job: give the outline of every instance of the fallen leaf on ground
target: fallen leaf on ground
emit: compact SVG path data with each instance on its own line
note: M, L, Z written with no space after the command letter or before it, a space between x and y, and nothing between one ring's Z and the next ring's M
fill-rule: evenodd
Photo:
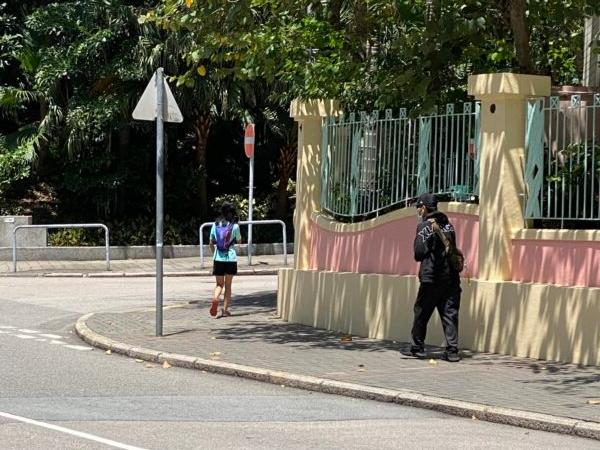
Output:
M164 361L162 365L162 368L167 369L173 367L166 361Z
M472 415L472 420L480 420L474 415Z
M358 367L364 367L364 364L359 364Z
M281 387L284 388L287 386L283 384L282 383Z
M589 401L588 399L586 403L592 405L600 405L600 399L590 399Z
M136 359L134 360L138 363L141 363L145 361L142 359Z
M429 362L430 365L436 365L438 364L436 360L434 359L430 359Z
M344 335L346 336L342 336L340 339L341 342L352 342L352 336L348 335Z
M215 356L217 357L221 355L221 352L212 352L211 351L210 356L216 357Z
M364 372L367 370L363 368L360 368L356 370L359 372Z
M213 337L210 338L213 340L215 340L217 338L213 336Z
M113 352L109 349L108 351L107 349L105 353L108 355L111 355L112 353Z
M157 367L156 365L152 364L146 364L145 367L148 368L153 368Z

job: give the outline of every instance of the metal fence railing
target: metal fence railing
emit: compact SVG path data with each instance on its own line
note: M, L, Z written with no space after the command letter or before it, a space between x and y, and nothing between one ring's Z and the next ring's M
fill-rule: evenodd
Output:
M397 117L389 108L382 116L379 111L325 118L322 127L322 140L321 205L323 209L337 216L353 218L366 217L394 207L400 207L424 192L447 194L454 200L467 201L478 195L479 155L479 103L464 103L460 112L456 112L454 104L447 105L442 113L425 115L414 118L408 117L406 108L400 109Z
M30 228L54 229L77 228L100 228L104 230L105 236L105 250L106 270L110 271L110 235L108 227L106 225L98 223L88 223L86 224L55 224L33 225L20 225L15 227L13 231L12 249L13 263L13 272L17 272L17 231L20 229Z
M527 115L525 180L527 188L527 199L525 207L525 219L552 219L560 221L560 227L564 229L566 221L600 220L600 94L589 95L573 95L569 100L562 100L558 97L538 98L529 100Z
M287 239L286 224L282 220L272 219L265 220L239 221L237 225L263 225L276 224L281 225L282 229L283 253L284 265L287 265ZM201 268L204 268L205 257L204 256L204 242L203 229L216 223L215 222L206 222L200 225L199 230L199 240L200 262ZM247 258L248 256L248 265L251 265L252 261L252 243L248 243Z

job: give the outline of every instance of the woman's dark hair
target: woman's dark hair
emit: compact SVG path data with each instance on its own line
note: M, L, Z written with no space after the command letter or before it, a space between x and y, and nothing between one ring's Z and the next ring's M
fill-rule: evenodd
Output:
M224 203L221 207L221 217L226 221L234 223L238 221L238 216L237 218L236 210L234 205L230 203Z

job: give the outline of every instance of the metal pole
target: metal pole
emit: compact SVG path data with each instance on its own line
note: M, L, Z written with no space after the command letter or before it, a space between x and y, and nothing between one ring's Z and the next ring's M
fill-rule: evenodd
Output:
M248 228L248 244L247 249L248 261L248 265L251 266L252 256L252 231L253 209L253 195L254 173L254 155L250 158L249 165L249 198L248 221L250 222Z
M18 226L14 228L13 233L13 240L12 244L13 246L12 250L13 262L13 272L17 272L17 248L16 250L17 244L17 240L16 233L19 228Z
M105 243L106 259L107 271L110 271L110 242L109 231L108 227L104 226L103 227L105 231Z
M287 239L286 226L284 222L281 222L282 226L283 242L284 266L285 264L287 267Z
M156 169L156 336L162 336L163 330L163 318L162 314L163 300L163 219L164 215L163 206L163 193L164 187L163 183L164 169L164 151L163 147L164 141L163 102L164 85L163 78L163 68L159 68L156 73L156 96L157 100L156 111L156 160L157 164Z
M202 224L199 228L199 243L200 263L200 267L203 268L204 268L204 260L203 243L203 239L202 230L203 226Z

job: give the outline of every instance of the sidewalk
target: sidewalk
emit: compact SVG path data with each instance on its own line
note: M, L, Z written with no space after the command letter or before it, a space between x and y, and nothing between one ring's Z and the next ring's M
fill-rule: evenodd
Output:
M155 276L155 259L128 259L110 261L111 271L106 271L106 261L18 261L16 274L13 270L13 261L0 261L0 276L31 276L110 277L135 276ZM212 259L209 255L205 260L205 267L201 269L199 257L187 258L175 258L163 259L163 270L165 276L189 276L212 275ZM252 265L249 267L247 257L243 256L238 257L238 269L239 275L267 274L276 274L278 268L284 267L283 255L260 255L252 257ZM294 261L294 255L287 255L287 262L289 267L293 267Z
M157 363L165 361L175 365L252 378L290 386L424 407L478 419L578 435L600 439L600 367L585 367L482 353L463 352L463 362L452 364L439 359L441 349L432 349L432 360L417 360L399 355L400 343L352 337L351 341L336 333L282 321L275 316L275 293L234 298L233 317L217 319L209 318L208 301L199 305L182 304L166 308L164 312L164 337L154 337L154 310L132 312L92 314L79 319L77 333L92 345Z

